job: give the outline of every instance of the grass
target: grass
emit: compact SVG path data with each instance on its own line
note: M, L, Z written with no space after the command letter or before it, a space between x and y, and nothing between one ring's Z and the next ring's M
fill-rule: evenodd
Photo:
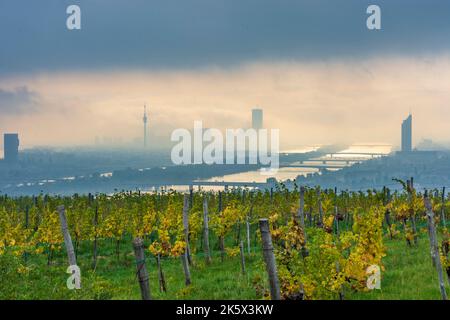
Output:
M353 294L348 298L355 299L403 300L418 300L441 299L438 283L438 278L436 270L432 263L428 238L424 236L419 239L418 247L407 247L405 240L386 240L387 256L382 260L385 266L385 270L382 274L381 289L368 292L358 293ZM447 291L449 294L449 282L445 279ZM443 276L446 278L445 271Z
M88 242L81 245L77 261L82 271L82 290L67 290L66 281L69 275L65 273L67 266L65 252L63 249L55 255L53 264L48 267L45 255L32 255L26 265L30 268L28 272L18 273L20 260L5 256L0 259L0 274L3 279L9 279L0 283L0 298L5 299L140 299L139 285L136 276L136 268L129 238L121 243L121 253L118 261L114 249L114 245L107 240L100 243L97 269L93 271L91 267L91 246ZM222 264L218 251L214 251L213 262L207 266L201 254L194 255L194 264L191 268L192 286L186 287L184 283L184 275L180 259L169 258L161 260L168 289L166 293L159 292L156 258L149 257L146 264L149 271L152 297L158 299L262 299L262 293L256 290L252 280L256 278L263 279L258 282L265 284L266 275L259 248L252 248L253 253L246 256L246 264L247 274L241 274L240 257L226 257ZM381 289L368 292L345 292L346 300L372 299L405 300L416 299L440 299L440 295L436 270L432 265L429 250L428 238L424 236L420 238L418 247L408 247L403 239L385 240L387 254L383 261L385 269L382 273ZM448 292L448 283L446 278L446 283Z
M150 258L146 264L149 272L152 297L158 299L256 299L256 294L252 284L252 279L264 270L258 255L254 254L247 258L246 264L248 271L246 275L242 274L238 257L227 257L222 264L219 256L214 256L211 265L206 265L201 255L196 256L191 270L192 286L185 287L185 280L182 265L180 259L171 258L163 259L161 263L165 277L167 289L166 293L160 292L159 288L156 259ZM104 278L113 279L114 288L122 288L115 291L114 299L140 299L140 292L136 277L136 268L134 264L134 258L130 253L125 261L126 269L122 263L118 264L108 259L101 259L97 269L97 274Z

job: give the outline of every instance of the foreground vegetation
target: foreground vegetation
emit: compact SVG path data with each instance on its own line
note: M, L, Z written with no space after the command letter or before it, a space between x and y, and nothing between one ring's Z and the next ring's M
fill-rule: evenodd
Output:
M132 245L133 238L144 238L146 259L145 264L149 273L151 296L155 299L269 299L270 293L258 224L260 218L269 218L282 299L441 299L436 262L430 254L429 229L423 198L408 184L403 192L391 193L387 190L353 193L314 189L297 189L290 192L281 187L271 192L258 192L246 190L233 190L223 193L192 192L190 196L172 192L162 194L119 193L113 196L100 195L77 196L61 198L44 196L15 198L1 197L0 205L0 299L141 299L136 270L136 262ZM449 203L445 196L436 191L429 194L433 212L437 213L433 219L439 238L439 257L448 290L448 234L445 226ZM68 290L66 284L68 262L56 206L61 204L65 206L78 265L81 269L82 290ZM381 267L381 289L367 289L367 268L374 265ZM190 260L190 284L186 285L186 277L180 258ZM209 243L205 242L205 229L210 229L208 236ZM188 217L187 229L183 221L183 215ZM245 271L241 264L242 255L245 260ZM205 215L209 223L207 227L204 222ZM161 283L161 272L165 279Z

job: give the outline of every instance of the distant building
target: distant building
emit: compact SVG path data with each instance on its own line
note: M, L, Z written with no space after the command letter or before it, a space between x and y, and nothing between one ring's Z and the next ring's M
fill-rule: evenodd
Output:
M412 116L411 114L403 121L401 129L401 151L404 152L411 152L412 150Z
M13 163L18 161L18 156L19 140L18 135L19 134L16 133L12 134L4 134L4 161L9 163Z
M143 123L144 125L144 135L143 139L144 147L147 147L148 140L147 133L147 125L148 121L146 105L145 104L144 109Z
M253 109L252 112L252 128L256 130L263 129L263 110L261 109Z

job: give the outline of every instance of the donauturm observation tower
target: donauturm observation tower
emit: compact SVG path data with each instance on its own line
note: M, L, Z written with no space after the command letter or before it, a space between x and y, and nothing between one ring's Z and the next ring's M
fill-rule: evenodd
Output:
M143 118L144 130L144 137L143 139L144 147L147 147L147 125L148 121L146 105L144 105L144 114Z

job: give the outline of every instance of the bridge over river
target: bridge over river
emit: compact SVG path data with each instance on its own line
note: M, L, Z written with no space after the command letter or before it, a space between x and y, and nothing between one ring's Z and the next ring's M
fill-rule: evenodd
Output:
M387 156L391 153L385 152L379 152L353 151L351 146L349 149L338 152L328 153L321 156L303 160L291 161L281 161L279 166L280 168L279 172L284 171L284 176L286 176L286 171L290 173L289 179L293 180L299 175L318 172L325 170L339 170L343 168L352 166L363 162L369 160L381 157ZM276 176L266 180L262 181L261 176L255 177L260 174L256 170L253 175L249 173L240 173L247 176L247 181L243 181L242 177L238 174L210 179L205 181L197 180L193 181L193 186L207 186L230 187L243 187L267 189L276 183L274 179L285 181L289 178L283 180ZM373 145L358 145L358 147L373 147Z

